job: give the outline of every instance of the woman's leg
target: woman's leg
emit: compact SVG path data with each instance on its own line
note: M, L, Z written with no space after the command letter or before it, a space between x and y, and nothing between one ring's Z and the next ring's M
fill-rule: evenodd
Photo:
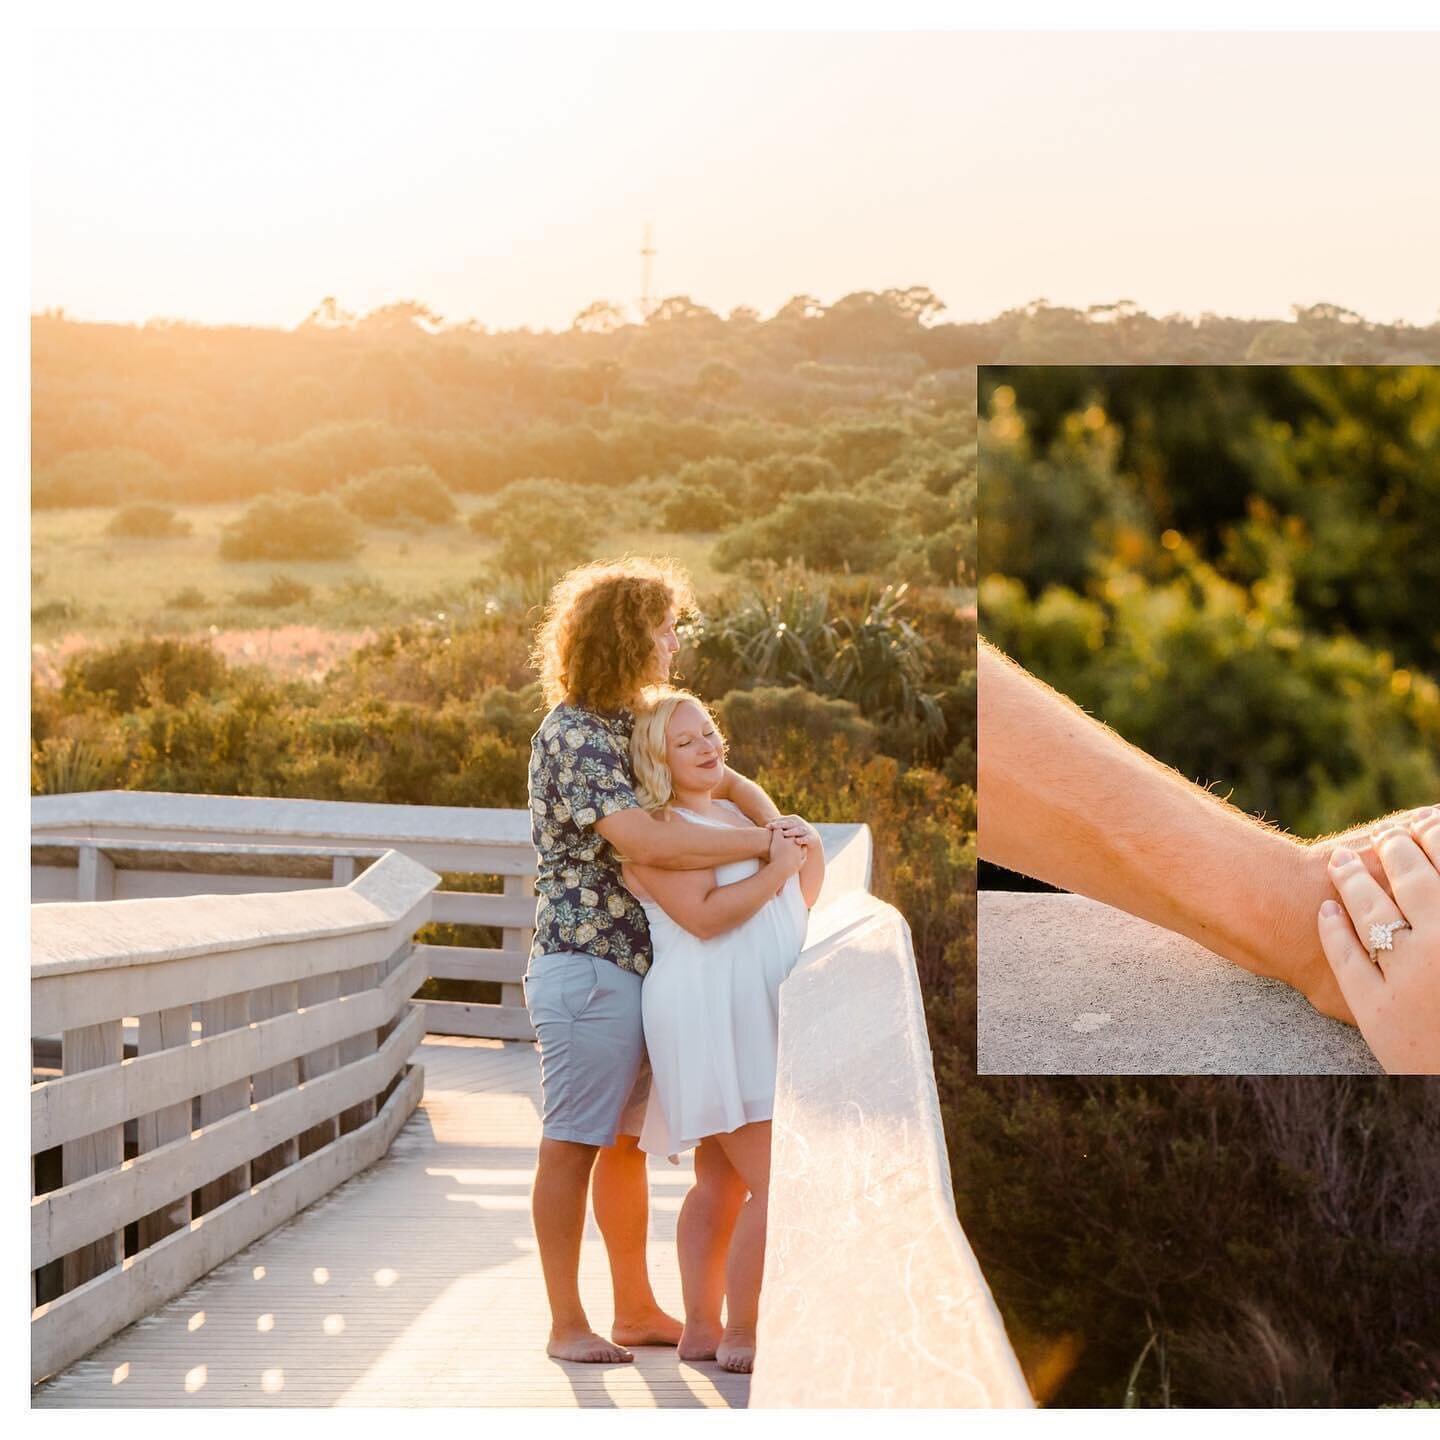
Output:
M685 1312L685 1327L679 1343L679 1357L686 1360L713 1360L723 1332L722 1313L726 1279L726 1258L737 1217L746 1198L747 1189L714 1137L702 1141L695 1154L696 1181L685 1197L677 1222L676 1240Z
M723 1368L747 1373L753 1368L767 1219L770 1166L771 1122L762 1120L716 1137L728 1160L750 1193L735 1224L726 1268L727 1324L715 1357Z

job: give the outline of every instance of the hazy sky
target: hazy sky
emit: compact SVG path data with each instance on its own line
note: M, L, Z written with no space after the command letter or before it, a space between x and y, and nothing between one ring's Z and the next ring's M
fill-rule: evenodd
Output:
M1330 300L1380 320L1433 321L1440 312L1439 34L487 34L475 32L165 32L52 33L35 39L32 302L86 318L295 324L326 294L360 312L402 297L493 327L564 327L589 300L637 298L643 224L655 223L655 293L684 294L722 311L746 303L768 313L798 292L830 301L849 291L928 283L959 318L980 318L1038 297L1080 305L1131 297L1151 310L1284 316L1291 304Z

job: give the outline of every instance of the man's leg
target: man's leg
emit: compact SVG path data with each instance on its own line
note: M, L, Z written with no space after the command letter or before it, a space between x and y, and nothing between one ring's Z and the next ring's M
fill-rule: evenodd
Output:
M661 1310L652 1289L648 1271L648 1176L645 1153L638 1148L637 1134L642 1125L649 1089L649 1065L643 1065L627 1103L615 1144L601 1149L595 1166L592 1199L596 1220L606 1244L614 1292L614 1321L611 1338L622 1345L677 1345L683 1328L678 1320Z
M612 1363L634 1360L626 1350L593 1332L579 1295L578 1272L590 1175L596 1159L597 1147L563 1140L541 1138L532 1201L532 1213L552 1317L547 1353L555 1358L592 1363Z

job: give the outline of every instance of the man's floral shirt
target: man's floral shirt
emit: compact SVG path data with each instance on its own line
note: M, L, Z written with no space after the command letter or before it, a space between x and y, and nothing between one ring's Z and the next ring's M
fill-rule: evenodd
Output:
M528 780L533 840L537 853L537 910L532 957L560 951L579 951L602 957L643 976L651 964L650 935L644 909L622 882L619 860L612 846L593 828L597 819L640 805L634 790L629 746L634 717L627 710L606 715L562 703L545 717L533 738Z

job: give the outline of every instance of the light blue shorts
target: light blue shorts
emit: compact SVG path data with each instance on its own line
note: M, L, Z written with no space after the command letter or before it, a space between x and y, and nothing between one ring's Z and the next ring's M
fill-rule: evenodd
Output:
M641 1000L642 977L605 959L578 952L556 952L530 958L523 982L526 1004L537 1038L540 1056L543 1114L542 1134L547 1138L598 1146L612 1146L619 1134L638 1135L644 1118L650 1075L645 1053Z

